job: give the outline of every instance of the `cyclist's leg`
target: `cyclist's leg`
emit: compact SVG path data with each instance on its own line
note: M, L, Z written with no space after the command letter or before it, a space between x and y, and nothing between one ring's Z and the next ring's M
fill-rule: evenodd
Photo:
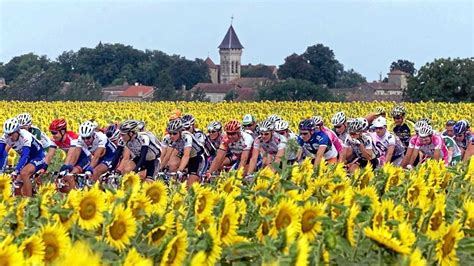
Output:
M178 150L174 149L172 149L170 158L168 162L169 170L171 172L176 172L179 166L181 159L182 158L178 157Z
M189 175L187 181L187 187L191 187L193 183L201 181L200 180L200 178L198 174L200 165L203 160L203 157L198 155L199 156L197 156L190 158L187 166Z
M32 195L32 184L30 178L35 172L36 170L36 166L32 163L31 162L24 166L24 167L20 172L19 178L23 183L21 191L24 197L25 196L31 197Z
M106 163L107 162L100 162L95 168L94 166L94 170L92 176L91 175L92 180L97 181L101 175L107 172L108 171L108 167Z

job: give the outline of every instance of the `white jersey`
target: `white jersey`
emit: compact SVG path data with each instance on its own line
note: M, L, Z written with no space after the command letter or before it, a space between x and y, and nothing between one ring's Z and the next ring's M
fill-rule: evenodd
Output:
M351 147L354 154L359 158L364 158L360 149L360 143L362 143L367 150L372 150L374 155L373 155L371 159L378 157L378 152L374 147L373 141L371 136L367 133L362 133L360 141L359 139L353 139L353 138L349 136L346 138L345 145L347 147Z
M204 153L204 147L198 139L191 133L187 131L182 131L181 133L181 137L176 141L175 142L171 141L171 138L169 134L165 136L164 142L166 146L164 147L171 147L177 150L178 152L178 157L181 157L184 153L184 149L190 147L191 147L190 158L192 158L198 155L200 155Z
M267 142L263 142L262 135L257 138L256 138L253 144L253 148L258 149L262 151L267 154L274 155L280 150L282 150L286 149L287 143L287 139L286 137L275 132L273 132L271 139Z
M98 148L103 148L110 149L114 152L116 148L114 144L108 140L107 136L103 133L99 131L98 133L97 131L93 133L94 135L94 139L91 145L89 146L85 143L82 137L79 138L79 142L82 147L86 147L89 151L89 152L93 154Z
M39 141L28 131L24 129L20 129L19 134L18 140L16 141L12 141L11 138L4 134L1 141L0 142L4 143L9 146L19 154L23 154L22 153L24 147L29 147L30 149L30 155L31 157L35 157L41 150L42 152L43 147Z
M395 148L393 153L392 158L395 158L403 156L405 150L402 143L398 137L397 137L393 134L387 131L386 131L384 135L380 138L375 132L373 133L369 133L371 136L374 143L374 145L378 152L380 156L384 156L385 157L389 147L394 146Z
M118 146L124 146L128 148L131 152L133 158L141 156L140 155L142 147L146 146L148 147L148 151L146 155L146 160L149 161L154 160L160 156L161 152L161 145L155 136L150 132L138 132L136 137L132 140L126 143L120 138Z
M33 134L33 135L42 145L44 149L46 149L50 147L55 148L57 148L56 144L42 131L37 127L35 126L31 126L29 132Z
M226 151L230 151L231 154L235 156L239 159L243 151L248 151L252 149L253 142L254 140L252 136L248 133L242 131L240 132L241 136L236 142L230 142L227 136L224 135L223 140L219 149L225 150Z

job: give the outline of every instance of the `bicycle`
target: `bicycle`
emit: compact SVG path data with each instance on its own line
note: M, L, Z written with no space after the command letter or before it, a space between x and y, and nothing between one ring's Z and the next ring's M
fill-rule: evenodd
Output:
M110 171L112 172L107 172L103 174L100 176L99 181L102 187L105 185L115 190L119 189L121 184L122 176L122 175L115 171Z
M62 174L55 172L57 173L53 173L53 178L54 178L57 189L60 192L64 192L64 189L70 188L68 182L64 180L64 177L73 177L75 181L76 185L75 189L84 190L85 188L89 188L93 186L95 182L89 178L89 175L84 174L70 173Z

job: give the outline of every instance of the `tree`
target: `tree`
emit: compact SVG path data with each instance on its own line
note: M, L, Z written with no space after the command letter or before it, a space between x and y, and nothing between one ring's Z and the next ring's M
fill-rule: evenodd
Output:
M321 44L319 44L308 47L302 57L312 66L312 74L310 80L317 84L326 85L331 88L334 88L338 76L342 73L343 69L343 65L338 62L335 58L334 52L330 48L325 46Z
M335 84L336 89L337 88L348 88L356 86L362 83L363 83L367 82L365 77L360 74L353 69L347 70L349 71L344 70L339 76Z
M252 66L254 65L242 66L241 76L244 77L264 77L269 79L273 79L274 77L273 70L271 67L261 64L257 64L259 65Z
M285 63L279 66L278 75L281 79L290 79L288 78L307 80L312 80L313 71L313 67L309 64L305 58L295 53L285 58Z
M268 86L260 88L258 92L258 98L261 100L290 101L316 100L317 101L330 101L334 99L329 90L325 88L320 85L316 85L310 81L305 80L293 79L288 79L288 80Z
M10 83L18 77L33 68L37 70L44 70L44 71L48 69L50 63L49 59L45 56L39 56L32 53L21 55L13 58L7 63L3 67L2 71L2 75L5 79L6 83Z
M412 76L413 76L416 74L416 70L414 66L414 63L407 60L404 60L400 59L397 61L392 63L390 67L390 71L399 70L409 74Z
M61 93L61 97L63 100L78 101L98 101L102 99L102 92L101 87L99 83L94 81L93 77L90 75L80 75L74 78L72 82L64 84Z
M421 67L416 76L410 77L408 81L407 96L408 100L413 101L426 100L456 102L463 101L474 102L474 58L456 59L447 58L449 59L436 59L432 62L428 63Z

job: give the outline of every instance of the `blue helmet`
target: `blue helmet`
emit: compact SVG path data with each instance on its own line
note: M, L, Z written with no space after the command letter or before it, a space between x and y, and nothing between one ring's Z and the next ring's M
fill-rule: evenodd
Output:
M314 130L315 126L315 123L313 119L305 119L299 123L299 130Z
M456 134L457 135L466 133L468 126L466 122L467 121L461 120L456 123L453 128L454 134Z

